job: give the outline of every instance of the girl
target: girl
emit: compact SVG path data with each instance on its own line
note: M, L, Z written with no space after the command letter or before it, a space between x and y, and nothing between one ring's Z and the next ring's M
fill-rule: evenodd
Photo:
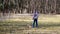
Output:
M32 27L33 25L33 29L36 22L36 27L38 27L38 12L35 10L33 17L33 21L34 19L33 23Z

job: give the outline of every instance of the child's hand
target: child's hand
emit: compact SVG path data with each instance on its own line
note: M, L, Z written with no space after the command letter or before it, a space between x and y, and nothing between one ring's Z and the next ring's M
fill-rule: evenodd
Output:
M33 18L34 20L34 17Z

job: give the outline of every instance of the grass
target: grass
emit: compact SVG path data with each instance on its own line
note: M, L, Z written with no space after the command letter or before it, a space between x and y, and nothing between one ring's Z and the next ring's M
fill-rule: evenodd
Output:
M57 15L41 15L41 16L39 16L39 21L38 24L39 24L39 27L38 28L33 28L31 27L30 29L29 26L32 26L32 23L33 23L32 19L31 19L32 17L30 16L30 18L27 17L27 18L25 18L26 16L20 19L19 17L18 19L10 19L5 21L0 21L0 34L5 34L6 33L7 34L7 33L10 33L13 32L14 34L19 34L20 33L20 34L24 34L24 33L27 34L30 33L30 34L36 34L38 30L41 33L41 32L45 32L46 34L49 34L49 33L47 33L47 32L51 32L52 31L52 32L55 32L55 31L58 32L60 34L59 32L60 32L60 16L57 16ZM24 20L23 18L25 18ZM35 33L32 32L35 32ZM50 30L52 30L50 31ZM18 32L16 33L16 32ZM27 32L29 32L27 33ZM47 32L46 31L47 31ZM15 33L14 32L15 32ZM38 33L39 34L39 33ZM43 34L43 33L42 34Z
M2 32L7 32L8 33L8 32L13 32L14 31L15 32L15 31L19 31L19 32L26 33L28 31L28 32L31 32L29 30L31 30L32 32L35 32L36 31L37 32L38 31L44 32L44 31L50 31L50 30L55 31L56 30L56 31L59 31L60 30L60 23L55 24L55 23L51 23L51 22L50 23L47 23L47 22L39 22L39 28L30 28L30 29L27 27L32 25L32 22L27 22L26 21L24 22L24 21L18 21L18 22L17 21L12 21L12 22L0 22L0 33L2 33ZM23 31L23 30L26 30L26 32ZM28 23L28 26L27 26ZM36 31L36 30L38 30ZM23 31L23 32L22 31ZM17 33L18 33L18 32Z

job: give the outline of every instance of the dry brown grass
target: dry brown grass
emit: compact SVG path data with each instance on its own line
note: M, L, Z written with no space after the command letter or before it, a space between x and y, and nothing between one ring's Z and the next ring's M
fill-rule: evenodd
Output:
M60 15L40 15L39 18L39 23L38 21L39 25L39 28L34 27L36 28L32 28L32 26L31 26L33 21L32 18L32 16L25 16L23 17L21 16L14 19L9 19L3 22L0 21L0 31L4 31L3 32L0 32L1 34L60 34ZM15 31L11 33L10 33L10 31ZM9 32L7 32L8 30ZM7 25L9 26L6 26ZM4 30L4 29L5 29L6 30ZM6 32L5 33L5 31L6 31Z

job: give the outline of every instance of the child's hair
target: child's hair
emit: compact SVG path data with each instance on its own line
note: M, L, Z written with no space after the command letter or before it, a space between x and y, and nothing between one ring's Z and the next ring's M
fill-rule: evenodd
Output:
M35 9L35 14L36 12L39 13L38 10Z

